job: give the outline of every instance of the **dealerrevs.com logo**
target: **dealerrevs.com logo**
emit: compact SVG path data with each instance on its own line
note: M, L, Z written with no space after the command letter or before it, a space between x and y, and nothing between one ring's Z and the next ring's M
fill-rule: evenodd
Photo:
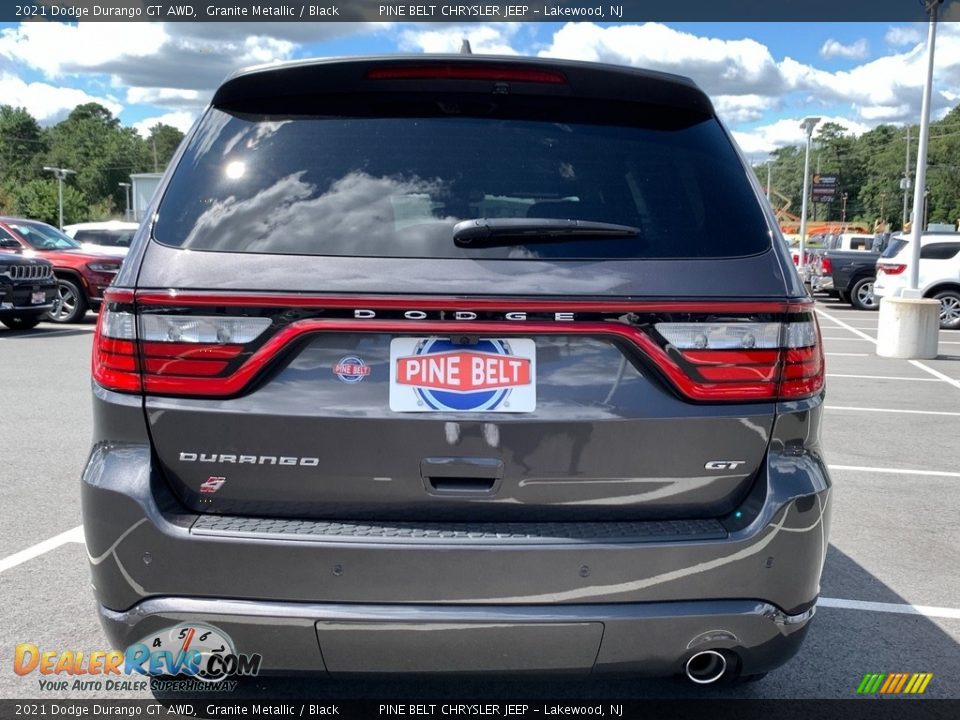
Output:
M535 376L536 370L534 341L527 339L482 339L468 345L456 344L445 338L395 338L391 343L390 408L395 411L532 412L536 406Z
M182 623L151 634L121 651L42 650L32 642L16 645L14 657L14 672L21 677L37 675L41 691L87 690L92 691L125 691L146 689L145 677L162 677L190 681L186 686L169 688L195 691L233 689L234 683L227 683L228 678L239 676L257 676L263 657L259 654L238 653L230 636L224 631L214 626L201 623Z

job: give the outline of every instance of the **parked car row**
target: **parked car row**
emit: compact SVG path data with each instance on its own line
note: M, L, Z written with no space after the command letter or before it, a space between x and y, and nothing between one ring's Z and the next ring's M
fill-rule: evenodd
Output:
M22 257L12 254L2 254L0 258L0 322L12 329L28 329L37 325L52 308L57 294L57 283L52 264L46 260Z
M887 233L874 236L845 234L829 237L820 253L811 261L810 287L812 292L824 292L861 310L876 310L879 306L879 301L874 294L874 280L876 276L876 263L890 241L891 235Z
M910 267L912 263L911 238L900 234L885 234L872 237L872 244L860 243L861 249L841 249L845 243L839 238L810 261L810 291L826 293L861 310L877 310L882 296L899 296L909 287ZM960 329L960 234L953 232L927 232L921 236L921 245L918 289L923 297L939 299L941 303L940 324L943 329Z
M99 249L90 245L85 246L61 231L43 222L14 217L0 217L0 264L7 264L10 256L49 261L55 281L55 294L51 306L45 310L47 319L55 322L68 323L81 321L88 309L97 310L102 302L103 292L120 269L123 259L114 251Z
M941 303L940 318L940 327L944 329L960 329L960 233L926 233L921 236L918 288L923 297L939 299ZM904 236L896 236L876 264L877 276L873 291L879 296L900 296L910 285L910 268L912 264L911 238Z

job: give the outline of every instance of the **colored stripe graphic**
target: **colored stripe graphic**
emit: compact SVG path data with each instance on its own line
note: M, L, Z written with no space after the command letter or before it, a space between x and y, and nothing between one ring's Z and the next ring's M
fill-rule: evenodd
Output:
M855 691L859 694L923 694L933 677L932 673L866 673Z

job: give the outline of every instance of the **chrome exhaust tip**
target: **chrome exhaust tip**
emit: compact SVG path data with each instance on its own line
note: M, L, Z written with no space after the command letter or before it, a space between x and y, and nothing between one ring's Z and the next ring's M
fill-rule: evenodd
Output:
M715 650L706 650L697 653L690 657L685 665L685 673L688 679L694 683L704 685L711 684L721 679L727 671L728 663L724 654Z

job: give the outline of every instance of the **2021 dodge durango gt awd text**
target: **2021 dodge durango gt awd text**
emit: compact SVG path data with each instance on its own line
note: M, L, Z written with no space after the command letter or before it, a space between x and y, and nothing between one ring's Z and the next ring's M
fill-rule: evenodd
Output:
M705 95L686 78L613 66L531 59L421 56L302 62L241 72L226 81L172 163L100 314L93 357L95 440L83 481L84 525L101 620L114 646L125 647L178 622L205 622L231 637L239 653L261 653L263 672L626 672L655 675L685 673L698 682L763 674L795 654L814 614L829 530L830 482L819 443L825 374L817 320L759 188Z

